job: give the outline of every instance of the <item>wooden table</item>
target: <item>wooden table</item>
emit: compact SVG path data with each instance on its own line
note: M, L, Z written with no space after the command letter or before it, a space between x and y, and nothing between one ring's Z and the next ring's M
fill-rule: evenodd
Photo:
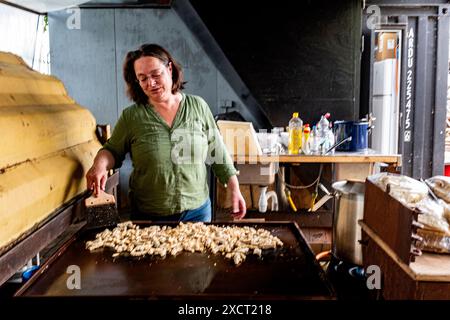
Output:
M348 179L364 181L368 175L373 174L376 163L385 163L388 171L394 172L401 164L401 155L386 155L377 153L372 150L365 152L339 152L329 155L278 155L250 156L234 156L233 159L240 171L239 178L242 193L247 200L247 218L254 218L279 221L295 220L303 230L308 241L319 252L331 247L331 235L333 204L328 202L328 208L323 207L315 212L308 212L304 208L295 213L289 208L284 195L284 183L276 183L274 188L277 192L279 198L280 212L259 213L255 205L259 196L258 185L268 185L261 182L260 171L260 165L279 165L280 175L285 178L285 167L305 166L307 172L315 168L312 164L326 164L332 168L326 170L326 177L320 181L328 180L330 182ZM215 219L220 220L230 219L229 215L223 212L225 207L230 205L226 189L217 184L216 198L218 206L215 207ZM301 198L301 194L295 194L296 190L291 190L294 197L304 204L311 200ZM327 188L331 187L328 182ZM287 176L287 181L291 180Z
M277 155L248 156L234 155L234 161L238 163L247 163L251 164L276 162L285 163L372 163L381 162L401 166L401 155L388 155L376 153L374 150L369 149L367 152L335 152L334 154L322 155L289 155L285 154Z
M332 164L334 175L333 180L337 181L346 179L353 180L359 180L364 181L367 176L371 175L374 171L374 165L377 163L382 163L386 165L389 172L395 172L397 168L401 166L401 155L396 154L392 155L380 154L370 149L364 152L337 152L327 155L286 155L288 154L276 155L248 156L234 155L234 162L238 164L251 165L261 165L274 163L279 164L300 165L303 163L325 163Z

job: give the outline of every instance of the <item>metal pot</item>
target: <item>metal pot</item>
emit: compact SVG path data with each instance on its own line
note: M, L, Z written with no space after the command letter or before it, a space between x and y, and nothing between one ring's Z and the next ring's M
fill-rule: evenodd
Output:
M348 180L335 182L332 186L335 191L335 209L333 221L333 238L332 253L337 259L353 263L357 265L362 265L362 249L359 241L361 238L361 228L357 221L363 219L364 207L364 198L365 186L364 182L349 181Z

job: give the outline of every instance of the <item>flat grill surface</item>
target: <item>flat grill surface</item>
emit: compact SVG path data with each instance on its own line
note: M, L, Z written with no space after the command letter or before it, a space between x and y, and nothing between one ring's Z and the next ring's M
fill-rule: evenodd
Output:
M91 252L85 248L86 241L94 239L96 233L102 230L82 230L56 252L25 285L15 296L40 296L44 297L59 296L113 296L159 298L205 298L209 297L302 299L319 298L332 298L333 292L324 274L296 224L291 222L267 222L254 224L250 223L220 223L216 225L228 225L249 226L268 229L284 243L283 248L263 250L261 258L251 253L241 265L235 266L232 260L226 258L219 254L182 252L176 256L168 256L164 259L150 256L140 257L121 256L113 258L111 249L101 249ZM67 282L73 274L66 272L71 265L79 266L81 275L81 289L68 289ZM152 225L149 223L137 223L143 228ZM165 223L172 226L177 224Z

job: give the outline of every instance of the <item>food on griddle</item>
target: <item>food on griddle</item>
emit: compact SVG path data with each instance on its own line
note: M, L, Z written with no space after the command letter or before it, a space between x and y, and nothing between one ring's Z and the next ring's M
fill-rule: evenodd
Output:
M120 224L112 230L106 229L102 232L97 234L95 240L86 242L86 248L92 251L101 248L108 247L115 250L114 257L124 254L129 254L133 256L158 255L163 258L170 254L174 256L183 251L194 252L204 252L209 251L215 254L221 253L225 258L232 259L237 266L243 262L248 254L253 254L261 256L263 249L274 249L279 246L283 246L282 240L272 235L268 230L249 227L226 226L222 227L200 223L181 223L175 227L154 225L143 229L129 221Z

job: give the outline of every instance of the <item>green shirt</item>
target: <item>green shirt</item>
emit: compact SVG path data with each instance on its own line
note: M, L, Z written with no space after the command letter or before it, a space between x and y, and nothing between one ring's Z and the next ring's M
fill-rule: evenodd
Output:
M202 98L192 95L182 94L182 99L171 128L167 124L151 105L133 105L125 109L119 119L114 129L111 137L102 148L111 152L115 160L115 168L119 168L122 164L126 153L130 152L133 168L130 178L130 197L139 211L154 214L167 215L179 213L183 211L200 207L206 200L209 195L207 179L206 163L211 164L213 171L222 184L226 184L231 176L235 175L236 171L220 135L208 105Z

